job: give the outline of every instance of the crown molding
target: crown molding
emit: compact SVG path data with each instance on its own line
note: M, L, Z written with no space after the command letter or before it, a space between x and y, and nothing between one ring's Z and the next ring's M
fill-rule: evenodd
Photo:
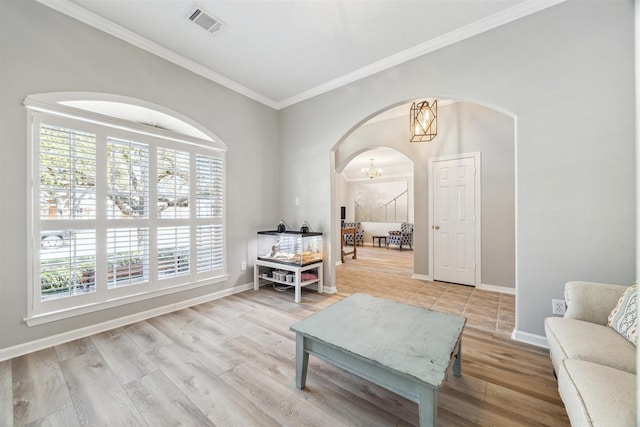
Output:
M231 90L277 110L277 102L242 85L235 81L217 73L202 65L129 30L97 15L67 0L35 0L40 3L55 10L113 36L177 65Z
M220 85L274 109L279 110L301 102L398 65L463 40L493 29L521 18L559 4L567 0L529 0L469 24L426 42L383 59L374 63L283 100L277 101L248 88L233 80L217 73L202 65L97 15L67 0L35 0L40 3L162 58Z
M521 18L559 4L567 0L528 0L522 3L466 25L443 35L393 55L332 80L300 93L277 103L277 109L282 109L311 98L393 67L442 48L491 30Z

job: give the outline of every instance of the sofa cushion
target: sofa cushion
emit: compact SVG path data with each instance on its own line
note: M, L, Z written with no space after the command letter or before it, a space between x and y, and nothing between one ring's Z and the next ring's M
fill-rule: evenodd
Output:
M576 281L572 281L565 284L565 299L567 307L564 317L606 325L608 317L611 311L616 305L620 297L626 289L626 286L610 284Z
M617 426L615 427L636 426L636 375L609 367L581 360L568 359L563 361L558 372L558 389L573 427L583 426L604 427Z
M635 345L637 345L638 326L637 311L637 285L631 285L627 289L620 298L616 306L611 312L608 318L608 325L621 335L626 338Z
M545 318L545 331L554 367L557 374L562 360L571 358L594 362L636 374L636 357L635 353L636 347L627 340L607 326L578 320L555 317Z

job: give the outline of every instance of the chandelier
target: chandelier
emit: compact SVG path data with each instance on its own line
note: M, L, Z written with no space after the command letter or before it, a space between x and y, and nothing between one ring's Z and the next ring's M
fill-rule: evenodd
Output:
M410 114L410 142L421 142L433 140L437 133L437 100L434 100L431 106L428 101L414 102L411 107Z
M378 177L382 175L382 169L374 167L374 158L370 159L370 166L368 167L362 168L361 172L363 176L367 177L371 179Z

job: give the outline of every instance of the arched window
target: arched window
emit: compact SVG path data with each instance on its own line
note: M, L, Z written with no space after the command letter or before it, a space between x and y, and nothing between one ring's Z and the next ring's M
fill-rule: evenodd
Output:
M28 107L31 192L29 212L31 250L29 315L27 322L32 325L226 280L225 229L225 146L207 132L167 111L161 111L144 102L102 94L45 94L27 97L24 104Z

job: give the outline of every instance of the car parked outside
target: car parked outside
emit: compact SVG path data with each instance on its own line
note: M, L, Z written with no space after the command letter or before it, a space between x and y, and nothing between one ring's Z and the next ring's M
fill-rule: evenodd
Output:
M56 248L61 246L65 241L70 242L75 236L75 231L71 230L49 230L41 232L41 248Z

